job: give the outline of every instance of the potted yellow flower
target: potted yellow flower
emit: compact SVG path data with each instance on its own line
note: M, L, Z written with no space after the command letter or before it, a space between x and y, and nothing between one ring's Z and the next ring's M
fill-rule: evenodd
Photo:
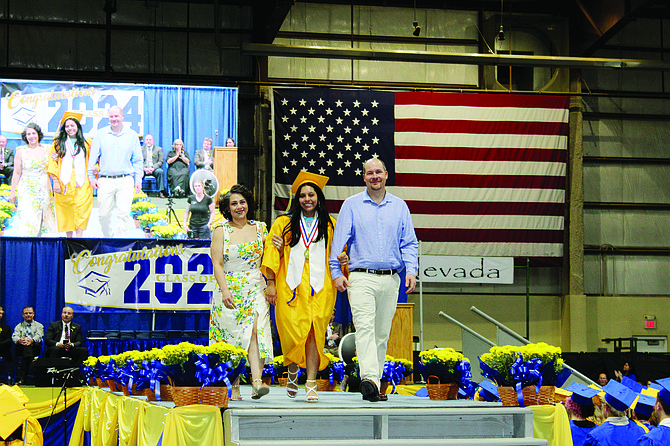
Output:
M461 388L467 397L472 398L477 388L472 381L472 377L469 359L464 356L461 352L456 351L452 348L437 348L420 352L419 356L420 360L417 366L427 384L427 388L430 399L457 399L459 387Z
M337 383L342 381L345 374L344 365L341 359L326 351L325 355L329 360L328 364L324 369L317 372L317 391L332 391Z
M151 233L157 238L164 239L180 239L186 237L186 233L175 223L169 223L171 224L153 226L151 229Z
M499 346L491 347L490 352L483 354L480 358L480 364L482 375L492 380L497 384L500 397L505 406L523 406L527 404L552 404L554 400L555 387L563 385L571 373L569 369L564 367L560 348L543 343L520 346Z

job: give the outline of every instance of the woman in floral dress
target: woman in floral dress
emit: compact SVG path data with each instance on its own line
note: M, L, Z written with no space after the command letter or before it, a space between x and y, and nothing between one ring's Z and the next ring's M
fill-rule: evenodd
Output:
M23 141L27 144L17 149L15 159L15 167L9 199L11 203L17 197L17 215L12 226L20 236L40 236L42 232L56 232L56 225L52 190L47 173L48 157L48 148L41 144L43 134L40 127L34 123L29 123L21 134Z
M211 247L211 254L215 276L221 290L214 293L210 315L209 343L224 342L247 349L252 376L252 399L258 399L269 392L269 387L261 383L263 365L273 360L269 307L265 299L266 284L260 270L265 238L268 234L266 223L247 219L254 209L253 195L242 185L234 185L219 203L220 211L227 220L214 228ZM231 400L240 400L239 378L233 384Z

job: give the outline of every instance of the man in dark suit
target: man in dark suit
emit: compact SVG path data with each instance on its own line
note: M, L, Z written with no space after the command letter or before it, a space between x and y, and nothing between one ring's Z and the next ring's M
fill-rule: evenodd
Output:
M163 150L161 147L154 145L154 137L148 133L144 138L144 144L142 147L142 151L144 162L143 168L144 176L151 175L155 177L161 197L165 195L163 180L164 182L164 174L163 170L164 156Z
M83 362L88 356L87 348L83 347L84 339L83 333L80 325L72 322L73 314L73 308L65 306L62 311L62 320L50 323L45 336L46 354L46 358L54 358L69 357L79 364Z
M7 141L7 137L3 135L0 135L0 173L6 177L4 179L0 179L0 185L4 180L4 184L11 185L14 167L14 151L10 148L6 148Z

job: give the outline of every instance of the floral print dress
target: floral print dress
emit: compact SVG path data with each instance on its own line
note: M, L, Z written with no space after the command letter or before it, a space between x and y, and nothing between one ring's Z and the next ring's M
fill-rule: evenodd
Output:
M54 203L47 171L48 157L29 159L27 155L29 149L23 146L16 150L22 152L22 166L21 176L17 188L17 214L13 227L17 228L19 236L38 236L43 232L50 232L55 231L55 218Z
M260 271L264 245L264 241L268 233L266 223L257 221L250 221L251 225L256 225L257 239L251 243L230 244L230 234L233 229L227 221L221 224L224 231L224 270L228 287L233 297L236 308L228 309L223 305L221 289L217 286L213 296L210 314L209 339L210 344L222 341L248 350L250 344L255 314L258 313L257 332L258 346L261 359L267 363L273 360L271 329L269 307L265 299L266 282Z

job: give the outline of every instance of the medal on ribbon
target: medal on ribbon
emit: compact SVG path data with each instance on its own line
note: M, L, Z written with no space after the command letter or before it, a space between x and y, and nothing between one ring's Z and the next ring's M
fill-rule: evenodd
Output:
M308 228L306 221L304 216L301 216L300 222L301 234L301 238L304 244L305 248L304 255L305 259L309 260L309 248L316 236L318 227L318 213L315 217L311 227Z

